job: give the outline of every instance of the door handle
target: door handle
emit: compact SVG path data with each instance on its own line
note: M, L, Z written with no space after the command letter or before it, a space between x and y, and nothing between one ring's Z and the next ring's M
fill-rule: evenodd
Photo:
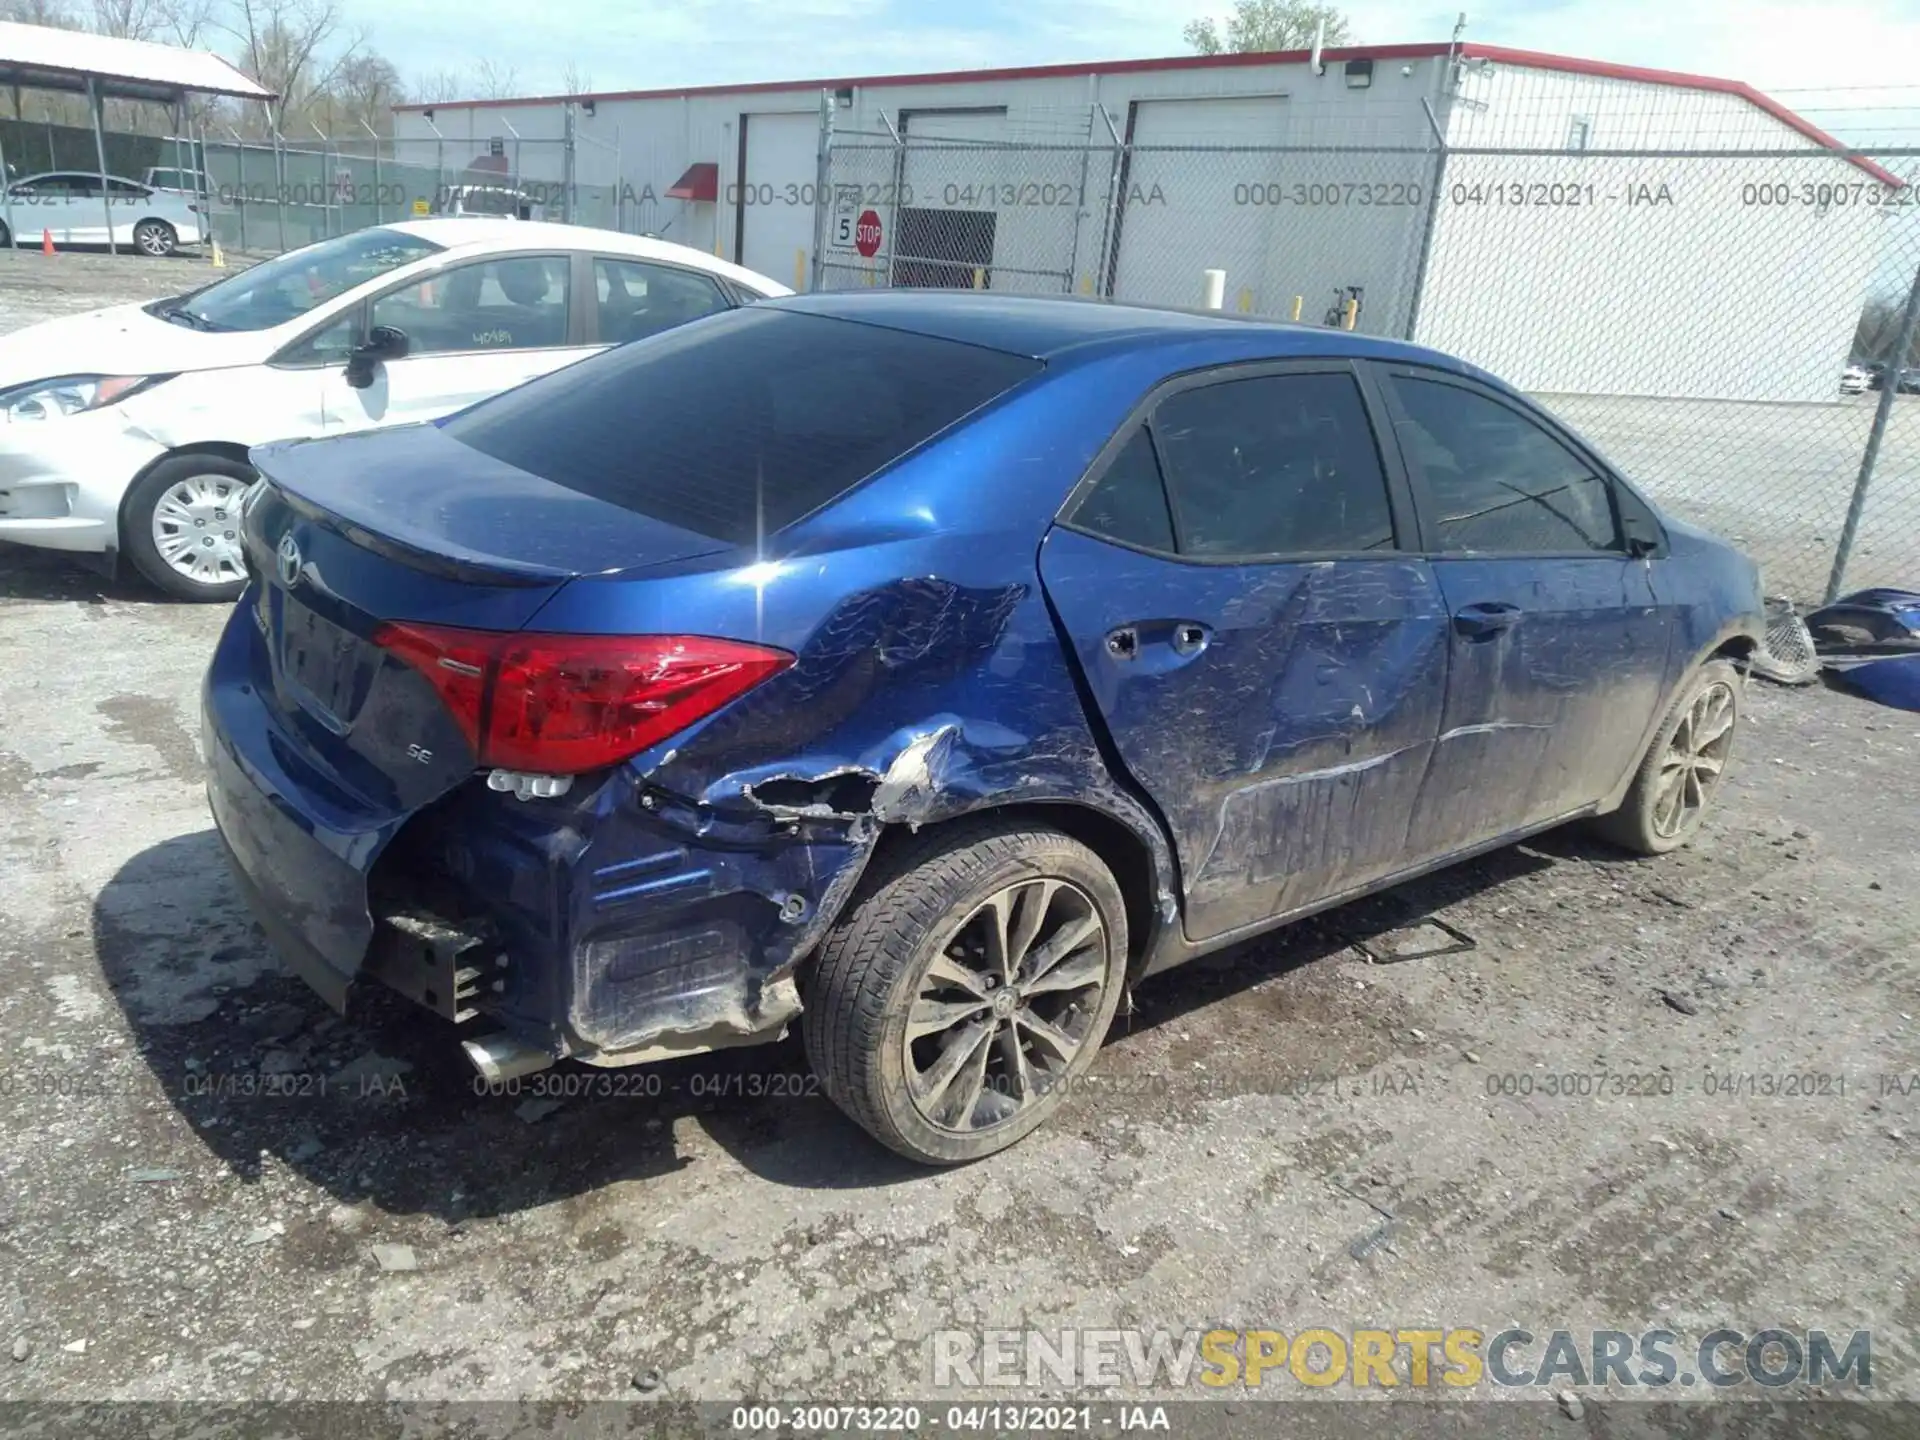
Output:
M1518 606L1496 602L1467 605L1453 615L1455 628L1464 635L1471 637L1483 637L1506 631L1521 621L1524 613Z

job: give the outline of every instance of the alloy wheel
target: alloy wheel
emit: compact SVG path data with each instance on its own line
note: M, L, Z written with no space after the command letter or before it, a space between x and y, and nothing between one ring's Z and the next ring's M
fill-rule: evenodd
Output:
M240 536L240 501L247 485L234 477L218 474L201 474L182 479L163 492L155 506L150 527L155 548L168 567L199 585L220 585L244 578L246 571Z
M1696 826L1722 775L1735 724L1735 701L1730 685L1718 681L1701 691L1673 733L1662 761L1651 814L1656 834L1669 839Z
M1108 980L1108 932L1091 898L1076 885L1057 879L1031 879L1009 885L988 898L971 913L923 972L907 1017L903 1043L909 1096L927 1122L951 1133L974 1134L1006 1125L1058 1084L1086 1042Z

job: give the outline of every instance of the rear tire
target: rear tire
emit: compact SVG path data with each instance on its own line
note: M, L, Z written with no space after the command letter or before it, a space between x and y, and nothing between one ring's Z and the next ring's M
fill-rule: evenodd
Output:
M0 220L0 250L10 249L14 243L13 235L4 222Z
M829 1096L868 1133L902 1155L931 1166L964 1163L1005 1150L1030 1133L1056 1111L1097 1056L1124 987L1128 942L1124 901L1109 869L1088 846L1040 826L983 819L916 836L881 857L812 964L803 1028L810 1064Z
M240 501L245 490L258 476L251 466L225 457L205 453L170 456L152 467L131 489L122 508L122 547L125 554L148 580L173 598L204 602L230 601L240 594L248 580L240 539Z
M1641 855L1663 854L1684 845L1698 830L1719 789L1738 728L1742 701L1742 678L1731 662L1720 658L1704 664L1683 687L1647 751L1620 808L1592 822L1597 833L1618 846Z
M141 253L154 258L163 258L174 253L178 245L178 236L173 227L166 222L148 218L137 223L133 232L133 243Z

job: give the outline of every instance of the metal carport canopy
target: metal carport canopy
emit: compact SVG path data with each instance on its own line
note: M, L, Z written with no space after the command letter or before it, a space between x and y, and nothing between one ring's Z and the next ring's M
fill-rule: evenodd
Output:
M107 98L146 101L178 107L192 93L265 101L275 98L275 93L256 83L218 55L154 43L21 23L0 22L0 86L84 94L88 98L107 220L108 249L115 253L102 131L102 104ZM10 196L10 184L0 155L0 197ZM17 244L9 198L6 204L8 232Z

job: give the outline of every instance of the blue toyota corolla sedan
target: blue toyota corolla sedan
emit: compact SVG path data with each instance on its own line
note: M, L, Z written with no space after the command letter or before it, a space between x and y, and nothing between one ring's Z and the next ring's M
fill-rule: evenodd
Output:
M431 425L261 448L244 526L253 579L221 639L203 694L210 802L241 884L284 958L336 1007L372 980L441 1014L491 1080L572 1060L619 1066L777 1038L798 1018L823 1089L879 1140L925 1163L963 1162L1007 1147L1043 1121L1093 1059L1126 988L1139 977L1437 866L1583 816L1628 849L1657 854L1689 839L1717 791L1741 711L1741 668L1764 626L1756 567L1722 542L1663 515L1575 435L1491 375L1419 347L1332 331L1067 300L905 291L797 297L738 310L599 356Z

